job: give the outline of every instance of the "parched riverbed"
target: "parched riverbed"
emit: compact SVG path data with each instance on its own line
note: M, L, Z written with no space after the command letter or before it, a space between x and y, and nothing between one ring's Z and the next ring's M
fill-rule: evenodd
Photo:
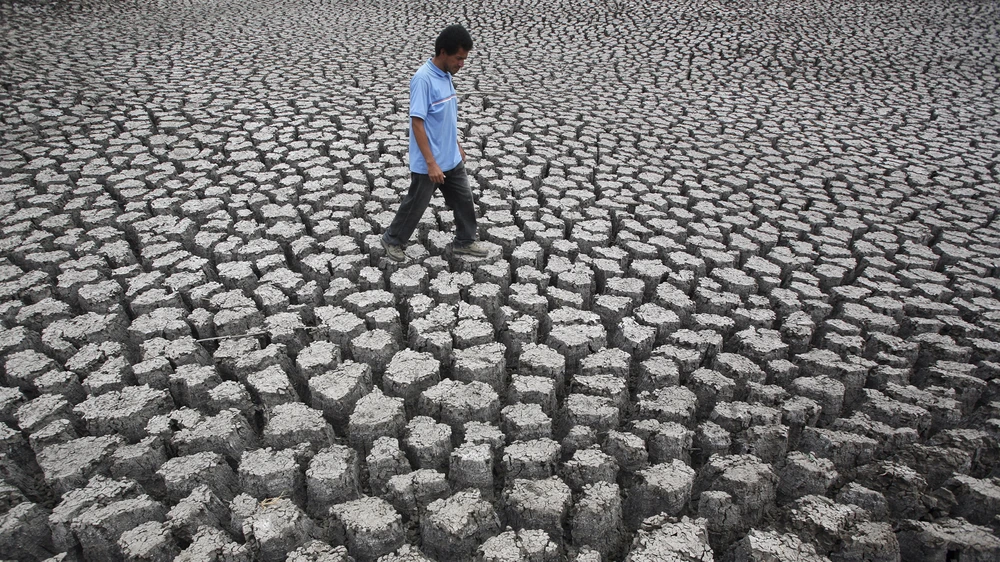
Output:
M484 561L1000 562L1000 1L712 0L451 1L0 0L0 557L22 560ZM408 186L408 83L442 27L465 24L476 42L464 70L455 76L461 133L488 258L452 255L453 213L436 197L399 264L386 258L379 240Z

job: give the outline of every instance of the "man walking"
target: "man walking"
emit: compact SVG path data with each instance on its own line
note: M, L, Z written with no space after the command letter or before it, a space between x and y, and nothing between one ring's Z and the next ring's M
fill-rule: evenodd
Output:
M411 173L411 183L392 222L382 237L382 245L390 259L399 262L405 259L404 248L426 209L436 188L440 188L447 204L454 212L456 231L452 253L483 257L487 255L486 249L476 242L476 209L465 166L465 153L458 140L457 121L458 100L451 76L462 69L473 45L471 36L462 25L451 25L444 29L435 41L435 55L416 71L410 82L410 102L409 165Z

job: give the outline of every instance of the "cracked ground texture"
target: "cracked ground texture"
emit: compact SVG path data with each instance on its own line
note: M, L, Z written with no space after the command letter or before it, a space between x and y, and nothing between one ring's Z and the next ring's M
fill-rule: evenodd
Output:
M17 560L438 560L1000 561L1000 5L995 1L500 1L0 1L0 553ZM451 254L452 212L436 197L399 264L387 259L378 241L407 186L407 85L441 28L456 21L469 28L476 46L456 81L460 126L488 258Z

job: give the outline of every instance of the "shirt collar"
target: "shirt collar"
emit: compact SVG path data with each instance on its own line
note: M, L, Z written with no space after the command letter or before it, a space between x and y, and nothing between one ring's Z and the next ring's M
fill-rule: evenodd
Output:
M432 62L432 58L427 59L427 63L434 74L441 77L447 77L448 73L444 71L439 68Z

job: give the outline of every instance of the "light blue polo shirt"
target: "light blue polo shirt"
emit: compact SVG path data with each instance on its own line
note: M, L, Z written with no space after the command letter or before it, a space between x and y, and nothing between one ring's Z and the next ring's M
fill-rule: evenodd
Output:
M416 71L410 82L410 105L409 116L423 119L432 153L442 171L446 172L461 164L461 155L458 147L457 128L457 96L452 81L451 74L438 69L429 58L426 63ZM412 172L424 174L428 174L428 165L418 146L411 125L409 139L409 167Z

